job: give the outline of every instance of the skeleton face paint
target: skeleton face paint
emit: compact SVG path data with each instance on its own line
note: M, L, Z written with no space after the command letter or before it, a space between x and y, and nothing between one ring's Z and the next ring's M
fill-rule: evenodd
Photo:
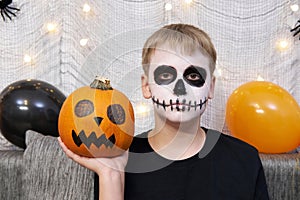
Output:
M151 60L149 71L149 83L155 112L159 115L172 121L183 122L200 116L205 109L210 89L211 78L209 75L209 59L199 51L195 52L193 55L187 56L180 55L174 52L162 50L156 50Z

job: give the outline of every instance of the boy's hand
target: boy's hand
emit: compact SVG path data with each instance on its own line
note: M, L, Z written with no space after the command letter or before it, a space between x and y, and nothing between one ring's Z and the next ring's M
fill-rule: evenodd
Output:
M103 173L108 173L112 171L115 171L124 172L124 169L127 163L128 157L128 151L125 152L121 155L116 157L108 158L91 158L80 156L74 153L65 146L65 145L59 136L58 139L60 145L67 156L76 162L85 167L95 172L99 175L103 175Z

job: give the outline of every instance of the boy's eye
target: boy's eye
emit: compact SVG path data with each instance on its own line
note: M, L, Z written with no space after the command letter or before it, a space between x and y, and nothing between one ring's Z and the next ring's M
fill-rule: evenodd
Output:
M190 73L192 74L188 74L186 77L186 79L193 81L194 81L198 80L202 77L198 75L200 74L194 73Z
M173 79L173 74L169 73L164 73L160 75L159 74L159 79L164 80L169 80Z
M177 76L177 73L175 68L171 66L163 65L161 65L157 67L154 72L154 78L155 82L159 85L165 85L169 84L175 80Z
M186 82L191 85L197 87L202 87L204 85L206 78L207 74L205 69L197 66L193 66L193 65L189 67L184 71L183 77Z

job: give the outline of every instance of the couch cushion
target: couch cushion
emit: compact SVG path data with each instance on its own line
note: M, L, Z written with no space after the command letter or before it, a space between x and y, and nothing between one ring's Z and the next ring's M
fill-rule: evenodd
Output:
M49 200L54 199L75 200L83 199L85 200L94 198L94 173L76 163L68 158L64 153L58 143L57 138L50 136L45 136L39 133L30 130L26 132L26 143L27 147L24 153L23 162L24 167L23 182L23 187L22 189L26 199L34 200L35 199L45 199Z

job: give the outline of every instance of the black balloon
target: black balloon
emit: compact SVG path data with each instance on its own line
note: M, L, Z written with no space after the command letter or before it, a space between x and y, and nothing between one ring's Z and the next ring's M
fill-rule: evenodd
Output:
M66 97L66 96L55 87L48 83L39 80L30 79L26 80L21 80L13 83L6 87L0 94L0 127L2 135L9 141L17 146L26 149L25 140L25 134L27 130L33 130L39 132L44 135L58 136L58 118L61 107Z

